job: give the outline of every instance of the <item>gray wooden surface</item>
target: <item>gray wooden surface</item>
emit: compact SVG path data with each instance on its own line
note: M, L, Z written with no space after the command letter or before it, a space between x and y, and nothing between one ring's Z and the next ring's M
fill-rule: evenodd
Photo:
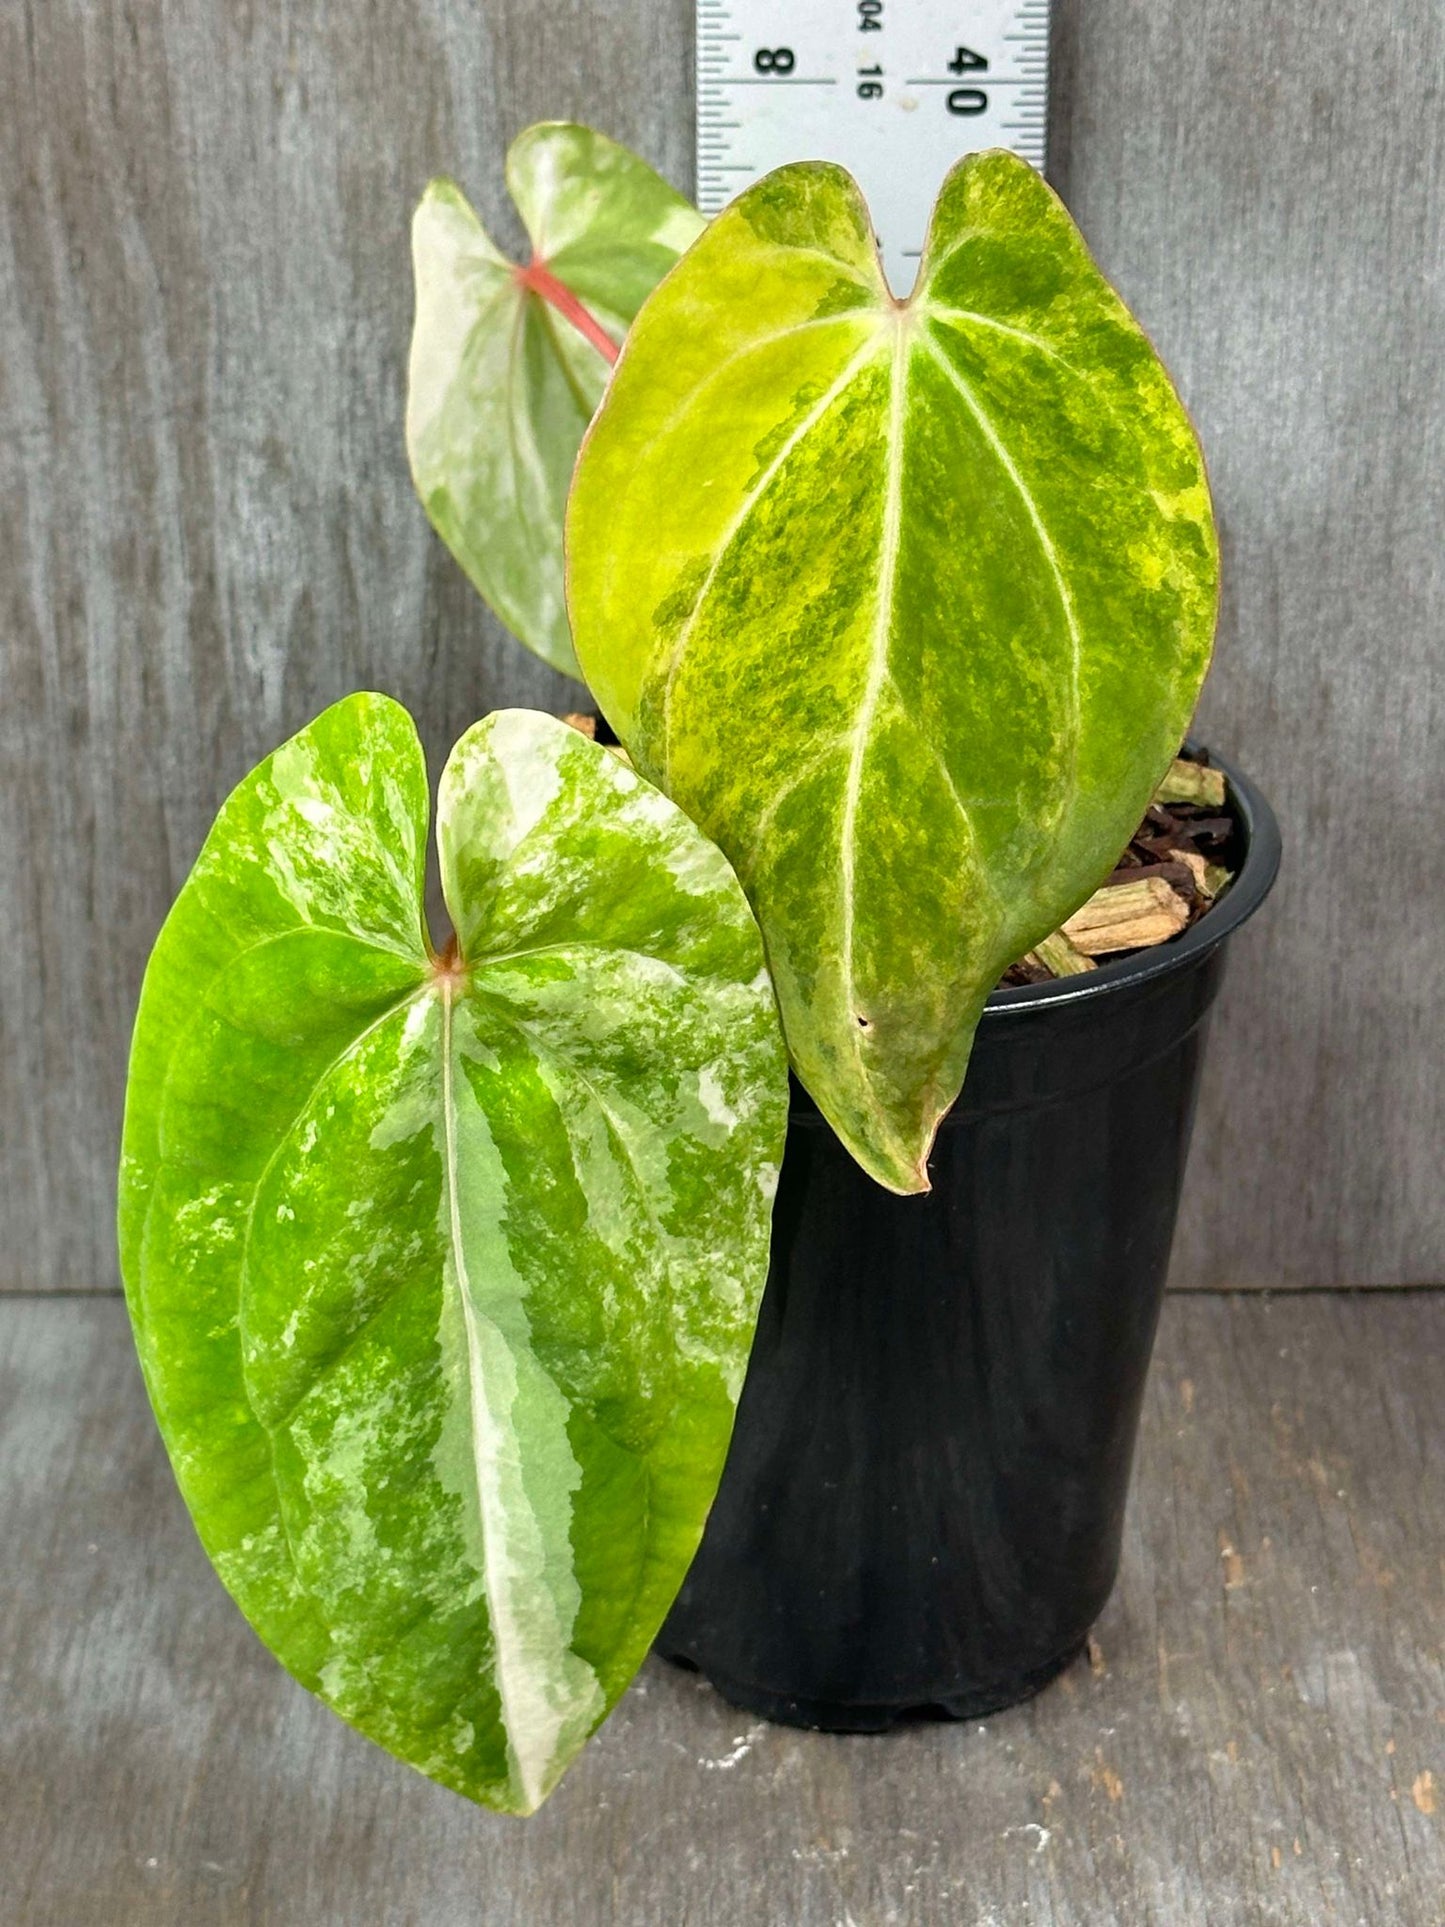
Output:
M220 1589L194 1541L146 1408L117 1302L11 1298L0 1317L0 1913L7 1927L799 1927L1436 1927L1445 1919L1445 1659L1440 1554L1445 1538L1445 1414L1437 1362L1445 1342L1445 1293L1177 1296L1167 1305L1147 1403L1120 1585L1098 1628L1096 1651L1032 1704L982 1724L918 1726L888 1738L835 1739L761 1725L728 1709L697 1680L654 1661L540 1816L518 1823L473 1809L393 1762L315 1704L266 1657Z
M691 179L691 0L248 0L9 0L0 24L0 1288L101 1288L113 1283L112 1178L129 1025L147 947L222 795L253 761L326 702L361 684L385 687L417 710L432 755L497 702L569 703L568 688L501 637L426 531L406 478L401 436L410 207L431 170L455 172L505 233L499 162L506 138L535 116L584 115L636 145L683 186ZM1183 1285L1402 1282L1445 1276L1445 1195L1438 1183L1442 963L1441 710L1445 426L1441 348L1445 13L1436 0L1344 0L1323 12L1306 0L1058 0L1053 169L1104 263L1153 330L1198 416L1217 482L1228 570L1218 667L1205 702L1204 729L1260 776L1282 810L1291 857L1275 903L1241 942L1214 1052L1175 1279Z

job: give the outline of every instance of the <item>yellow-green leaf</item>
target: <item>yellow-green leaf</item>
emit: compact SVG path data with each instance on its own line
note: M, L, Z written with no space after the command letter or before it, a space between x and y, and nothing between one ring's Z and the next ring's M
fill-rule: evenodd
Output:
M957 1096L984 998L1006 965L1059 926L1104 877L1144 811L1189 719L1211 650L1218 560L1206 478L1191 424L1147 339L1099 272L1061 202L1021 159L997 151L962 160L941 190L913 297L895 302L879 269L867 208L849 175L827 163L786 166L745 191L643 307L583 449L568 513L569 601L583 673L640 770L669 792L729 855L759 916L796 1072L860 1162L891 1189L922 1190L935 1125Z

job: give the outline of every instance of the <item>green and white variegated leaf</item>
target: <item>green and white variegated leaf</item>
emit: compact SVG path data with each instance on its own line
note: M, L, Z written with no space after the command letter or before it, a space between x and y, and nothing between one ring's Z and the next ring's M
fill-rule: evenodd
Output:
M543 1799L639 1665L691 1558L720 1473L761 1292L786 1106L786 1065L757 930L728 864L675 807L608 752L552 719L521 710L494 714L461 739L442 778L438 818L443 882L461 954L432 957L421 912L428 799L423 757L409 717L386 698L360 695L335 706L261 765L229 798L161 934L147 972L134 1041L121 1173L120 1250L141 1362L179 1482L209 1556L257 1632L295 1676L364 1732L438 1781L492 1806L526 1813Z
M1178 746L1211 653L1218 559L1204 467L1189 421L1148 341L1096 268L1061 202L1023 161L996 151L961 161L942 188L913 297L896 303L881 276L866 207L852 179L831 164L790 165L756 183L722 214L640 313L579 461L569 512L569 595L579 655L590 686L639 767L678 801L730 856L759 916L796 1072L861 1164L893 1190L925 1190L932 1134L959 1091L978 1014L1003 968L1062 922L1108 873Z
M701 230L702 218L635 154L585 127L553 122L530 127L513 142L506 163L507 182L533 246L530 264L512 264L496 249L457 186L443 179L429 184L412 223L416 311L410 361L406 435L414 482L430 520L479 592L518 638L557 669L578 675L565 609L561 542L565 501L579 443L601 395L618 345L642 301Z

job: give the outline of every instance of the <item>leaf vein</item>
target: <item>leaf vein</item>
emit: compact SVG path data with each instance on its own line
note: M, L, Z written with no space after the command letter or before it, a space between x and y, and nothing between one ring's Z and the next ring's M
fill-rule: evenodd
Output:
M747 853L735 867L740 880L746 883L752 879L767 834L780 809L803 784L834 755L849 746L850 737L844 734L832 740L805 760L783 784L774 791L767 805L754 823Z
M670 1240L658 1220L651 1197L622 1124L585 1072L542 1042L535 1028L513 1010L499 1007L498 999L488 996L485 1007L503 1023L517 1033L538 1058L575 1077L596 1104L634 1180L657 1243L670 1309L674 1301ZM599 1421L595 1413L589 1413L590 1420L615 1448L640 1464L644 1480L644 1517L641 1534L644 1565L651 1547L653 1505L653 1475L648 1455L626 1445ZM564 1131L575 1154L576 1145L565 1108L560 1112ZM570 1402L577 1403L568 1386L561 1387ZM644 1581L640 1572L636 1592L640 1593Z
M1082 636L1076 608L1059 556L1037 501L991 419L968 382L928 330L926 337L927 350L961 397L993 453L1017 493L1036 536L1061 606L1070 645L1068 740L1068 772L1061 790L1056 820L1062 818L1076 791L1081 704Z
M361 1049L363 1045L397 1013L426 994L430 986L424 982L398 998L354 1036L323 1068L279 1137L256 1180L249 1205L237 1267L238 1290L237 1329L242 1351L242 1378L246 1381L245 1355L248 1335L245 1318L245 1287L258 1202L275 1165L328 1080ZM247 1401L259 1423L270 1437L286 1427L314 1388L314 1382L298 1396L284 1416L268 1424L257 1412L247 1384ZM318 1370L318 1379L348 1352L364 1325Z
M978 325L1017 340L1036 350L1085 381L1093 380L1087 372L1069 359L1044 338L1027 330L977 311L940 306L925 303L925 312L931 318L949 322Z
M726 556L800 442L819 425L855 379L876 356L876 337L869 337L785 439L722 533L692 606L673 643L664 680L661 708L662 718L664 788L671 789L671 704L678 671L702 606Z

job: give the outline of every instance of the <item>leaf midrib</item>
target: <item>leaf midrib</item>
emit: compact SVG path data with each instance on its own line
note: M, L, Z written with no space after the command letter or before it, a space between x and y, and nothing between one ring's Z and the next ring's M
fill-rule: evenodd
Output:
M632 1176L645 1213L651 1225L667 1283L670 1310L675 1304L672 1248L674 1240L662 1227L623 1124L584 1070L540 1040L536 1028L507 1005L502 998L481 991L487 1012L520 1035L528 1049L539 1059L577 1080L595 1103ZM594 1418L600 1432L620 1451L645 1463L648 1455L632 1449ZM577 1146L564 1111L562 1121L569 1148L575 1155ZM571 1387L553 1379L571 1398Z
M372 1018L322 1068L276 1142L253 1187L237 1265L237 1340L240 1352L242 1388L253 1419L266 1440L276 1520L287 1552L294 1584L329 1625L324 1604L304 1579L275 1471L275 1439L371 1326L369 1318L320 1364L284 1414L267 1421L256 1410L246 1371L245 1286L257 1209L269 1175L329 1080L391 1019L426 996L438 995L441 1009L442 1118L448 1229L467 1344L469 1398L474 1412L471 1425L483 1550L483 1582L495 1643L498 1686L510 1748L513 1725L504 1670L516 1661L510 1643L499 1636L498 1599L491 1552L499 1538L497 1522L488 1518L487 1493L492 1489L477 1453L482 1431L476 1421L476 1403L487 1398L482 1376L477 1307L472 1292L460 1215L452 1021L454 990L449 980L424 979ZM536 1055L554 1062L578 1079L596 1103L633 1178L655 1237L670 1293L673 1287L670 1241L663 1232L622 1124L585 1072L557 1058L540 1042L533 1027L487 998L488 1009L521 1034ZM542 945L489 958L473 967L474 977L484 975L485 967L581 947L612 950L647 958L683 977L668 961L621 945L581 944ZM351 933L302 924L248 947L241 957L286 937L312 933L350 937ZM514 1750L524 1794L533 1803L541 1796L534 1775ZM651 1513L651 1482L647 1455L630 1450L608 1433L611 1442L641 1464L647 1476L646 1513ZM358 947L390 950L352 936ZM642 1565L646 1566L650 1532L645 1532ZM427 1616L428 1607L420 1607L410 1623ZM506 1334L494 1327L509 1350ZM646 1581L639 1573L638 1591Z
M1076 793L1082 639L1077 611L1042 512L985 407L940 347L930 321L976 323L1024 343L1084 379L1084 374L1042 337L977 311L936 304L916 297L896 306L887 441L889 476L884 518L887 584L880 587L868 676L857 721L843 739L853 746L846 783L841 855L845 876L842 948L850 1004L854 987L851 888L858 802L867 735L889 680L888 647L901 518L902 453L912 344L914 337L951 381L1022 503L1060 601L1070 645L1069 720L1066 733L1069 761L1056 812L1061 819ZM724 559L797 446L820 426L851 384L877 357L881 325L865 341L775 454L714 547L706 573L670 651L662 693L663 787L670 791L672 778L671 704L677 677L695 626ZM852 310L813 319L749 344L727 360L727 365L802 330L839 321L857 321L867 310ZM928 743L964 823L971 826L971 814L935 744ZM861 1070L861 1032L855 1024L854 1051ZM747 867L753 869L762 835L756 834ZM811 770L832 751L809 760ZM697 398L690 392L684 408Z
M447 987L433 978L426 978L399 996L360 1031L324 1066L280 1136L257 1177L247 1213L247 1220L238 1264L237 1329L242 1351L242 1378L245 1383L245 1357L248 1336L244 1318L244 1287L257 1204L275 1163L294 1136L325 1084L370 1036L406 1006ZM663 958L625 946L580 940L573 942L535 946L477 960L468 970L468 987L486 991L478 981L489 969L581 948L612 951L658 964L686 983L688 974ZM257 1424L270 1436L284 1429L321 1382L345 1357L370 1323L364 1320L353 1335L320 1363L306 1387L281 1416L268 1422L259 1415L246 1386L247 1403ZM281 939L313 931L350 939L361 947L391 950L343 932L302 924L238 952L238 960ZM583 1072L579 1075L621 1140L621 1127ZM488 1007L523 1031L540 1054L545 1054L521 1020L497 1010L498 998L488 998ZM624 1139L622 1148L651 1214L651 1204Z
M907 386L913 335L909 321L901 311L895 320L886 448L887 469L879 554L878 589L870 647L868 674L854 727L840 823L840 967L844 985L845 1014L858 1073L865 1083L872 1081L863 1054L863 1014L856 1009L855 924L854 912L857 823L864 762L882 691L888 679L894 599L901 533ZM906 1163L908 1151L890 1128L880 1131Z
M941 367L1022 504L1059 601L1069 642L1068 716L1064 734L1068 758L1056 813L1062 819L1077 790L1082 638L1078 614L1043 512L984 405L941 347L932 324L976 324L1017 340L1075 373L1081 373L1043 338L976 311L931 304L924 296L895 308L886 449L888 463L877 597L866 679L855 721L842 740L850 746L840 827L839 945L845 1011L858 1073L867 1081L863 1027L858 1024L855 916L855 876L862 783L868 748L884 692L891 682L889 652L901 539L904 451L915 348ZM670 651L661 692L663 788L672 789L672 697L687 648L724 559L800 443L820 426L860 373L876 362L885 316L814 405L790 433L713 547L707 571ZM971 815L939 750L923 732L964 824L971 829ZM754 836L747 870L755 869L762 832ZM836 750L837 744L808 761L810 771ZM763 350L779 337L768 337L740 352ZM861 319L856 309L836 319Z
M511 1623L511 1606L501 1599L493 1552L507 1544L505 1520L498 1524L488 1498L497 1491L498 1481L490 1477L483 1453L483 1429L477 1413L490 1413L480 1351L479 1312L473 1300L461 1221L453 1075L453 1023L454 985L444 978L439 985L442 1016L442 1118L449 1240L466 1341L471 1443L481 1537L482 1582L492 1636L496 1680L508 1755L520 1779L523 1796L534 1806L540 1797L537 1785L514 1740L516 1691L511 1679L514 1666L512 1643L502 1630ZM492 1327L508 1351L513 1348L494 1322Z

